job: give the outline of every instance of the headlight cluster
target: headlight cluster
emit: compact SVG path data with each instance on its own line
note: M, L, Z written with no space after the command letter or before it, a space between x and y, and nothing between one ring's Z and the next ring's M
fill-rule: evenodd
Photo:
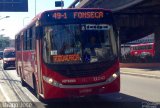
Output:
M114 80L120 75L119 71L115 73L110 76L107 80L108 82L112 82Z
M44 81L56 87L65 88L83 88L92 87L105 85L110 83L114 81L120 74L120 72L118 71L114 73L110 76L110 77L105 80L107 81L97 83L89 84L75 85L64 85L60 83L54 79L49 77L43 76Z
M61 84L52 78L51 78L44 76L43 75L43 79L48 83L57 87L59 87Z

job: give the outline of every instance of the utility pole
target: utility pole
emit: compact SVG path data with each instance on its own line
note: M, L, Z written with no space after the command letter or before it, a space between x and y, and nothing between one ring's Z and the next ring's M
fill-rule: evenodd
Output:
M35 1L35 17L36 15L36 0Z

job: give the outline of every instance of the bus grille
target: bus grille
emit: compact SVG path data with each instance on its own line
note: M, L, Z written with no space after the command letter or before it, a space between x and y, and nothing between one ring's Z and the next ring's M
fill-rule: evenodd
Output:
M8 64L13 65L15 65L15 61L9 61Z
M91 70L83 70L77 71L79 70L73 71L74 70L68 71L63 71L59 72L61 71L58 72L64 76L72 78L81 77L86 77L97 76L103 73L103 71L104 73L106 69L102 69L98 68L99 69Z

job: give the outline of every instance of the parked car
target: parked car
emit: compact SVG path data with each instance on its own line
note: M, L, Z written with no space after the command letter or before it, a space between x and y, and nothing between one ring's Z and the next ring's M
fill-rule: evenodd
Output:
M7 67L15 67L15 48L5 48L3 52L3 67L4 71Z

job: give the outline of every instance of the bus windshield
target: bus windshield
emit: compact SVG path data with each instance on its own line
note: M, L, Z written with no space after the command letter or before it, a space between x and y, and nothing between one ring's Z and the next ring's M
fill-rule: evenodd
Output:
M68 24L64 25L60 25L44 26L43 29L43 58L46 63L62 64L83 63L91 63L108 61L113 60L117 57L117 47L116 38L114 35L113 27L111 25L105 24Z
M15 52L5 52L4 54L4 58L15 58Z

